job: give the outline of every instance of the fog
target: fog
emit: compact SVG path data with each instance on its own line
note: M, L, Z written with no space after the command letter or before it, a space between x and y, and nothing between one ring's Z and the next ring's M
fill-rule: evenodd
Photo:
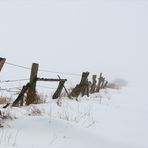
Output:
M8 62L28 67L30 67L33 62L40 63L40 69L46 69L46 70L80 74L84 71L88 71L92 74L98 74L102 71L109 81L116 78L122 78L134 82L146 83L148 72L147 65L148 61L147 57L148 39L148 2L141 0L137 1L133 0L126 1L126 0L81 0L50 0L52 1L44 0L16 0L12 1L8 0L0 0L0 56L6 58ZM1 80L23 78L29 77L29 72L6 64L0 74ZM41 76L54 76L49 74L44 74ZM67 77L66 75L62 77Z

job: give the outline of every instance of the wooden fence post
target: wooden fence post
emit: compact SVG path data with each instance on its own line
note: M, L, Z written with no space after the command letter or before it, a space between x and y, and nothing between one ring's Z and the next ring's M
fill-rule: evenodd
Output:
M64 83L67 81L64 80L60 80L59 85L57 89L52 98L53 99L57 99L60 95L64 87Z
M23 101L25 92L27 91L30 85L30 83L26 83L28 84L24 85L20 93L15 101L13 102L12 106L18 107L19 106L23 106Z
M108 84L108 81L106 81L103 87L104 88L106 88Z
M102 77L102 73L100 73L100 76L98 80L98 84L96 90L96 92L99 92L101 87Z
M38 70L39 64L35 63L32 64L30 79L30 86L27 94L26 105L28 105L36 102L36 83Z
M73 97L78 97L80 94L81 93L83 97L86 93L87 91L87 96L89 96L89 87L88 78L89 72L83 72L82 77L80 83L81 84L76 85L76 86L72 91L70 95Z
M83 87L82 88L82 93L81 91L82 94L82 98L85 94L86 95L89 97L89 82L87 78L86 82L85 82Z
M92 80L92 83L90 91L91 95L93 93L95 93L96 85L97 80L96 82L97 75L93 75L92 78L93 82Z
M68 98L72 99L69 93L64 84L63 83L63 87L66 93ZM61 82L61 79L59 75L58 76L58 77ZM68 79L64 80L67 81L67 80ZM64 83L65 83L65 82L64 81Z
M104 87L105 79L106 78L102 77L101 87L99 88L103 89Z
M3 66L6 60L5 58L1 58L0 56L0 73L1 71Z

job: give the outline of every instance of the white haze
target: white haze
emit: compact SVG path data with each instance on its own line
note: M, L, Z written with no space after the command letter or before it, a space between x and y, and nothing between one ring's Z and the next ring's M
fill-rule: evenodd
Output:
M143 84L147 80L148 72L147 64L148 62L147 55L148 41L148 2L143 0L85 0L40 0L12 0L0 0L0 57L6 57L8 62L14 63L25 66L30 67L32 62L40 63L40 68L53 71L57 71L75 73L80 73L83 71L89 71L93 74L98 74L102 71L108 79L123 78L136 83L137 82ZM16 79L18 78L29 77L29 72L24 70L16 69L13 67L6 65L5 66L0 74L1 79Z

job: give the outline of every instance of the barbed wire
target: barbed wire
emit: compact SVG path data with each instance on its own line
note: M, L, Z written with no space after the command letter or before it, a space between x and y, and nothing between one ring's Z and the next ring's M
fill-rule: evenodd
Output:
M81 74L71 73L64 72L56 71L52 71L43 69L39 69L40 72L44 72L58 74L67 75L80 76L81 76ZM25 66L17 65L19 64L14 64L9 62L5 62L6 64L17 67L29 70L31 70L31 68Z
M4 88L7 89L16 89L20 90L23 86L18 86L20 87L14 87ZM1 86L0 89L2 88Z
M7 62L5 62L6 64L17 67L29 70L31 70L31 68L19 65Z
M19 91L15 91L10 89L2 88L0 88L0 91L13 92L19 93Z
M71 73L56 71L47 70L43 69L39 69L39 72L44 72L58 74L65 75L80 76L81 76L81 74ZM25 79L21 79L9 80L3 80L1 81L0 79L0 83L5 83L14 82L29 81L29 78ZM8 62L5 62L6 64L12 66L28 70L32 70L30 69L32 68L24 66ZM20 90L22 88L20 87L6 88L1 88L0 86L0 90L2 91L13 92L17 92L19 91L14 91L14 89L16 89ZM41 85L37 85L37 87L48 89L54 89L54 90L58 88L54 88ZM69 82L68 83L72 86L72 84L73 83Z
M0 90L5 89L3 90L8 89L6 90L10 89L8 90L18 89L19 90L23 87L21 86L17 87L6 87L4 88L0 87Z
M6 80L0 81L0 83L3 83L14 82L27 81L30 79L18 79L16 80Z

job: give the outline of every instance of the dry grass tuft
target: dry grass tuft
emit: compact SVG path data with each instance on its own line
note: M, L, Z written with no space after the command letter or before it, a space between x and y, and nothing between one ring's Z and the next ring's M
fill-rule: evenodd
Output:
M46 103L46 96L45 96L42 94L37 94L33 97L35 97L35 102L32 104L41 104Z
M1 123L0 126L0 128L3 128L4 127Z
M9 98L4 97L0 97L0 104L5 104L10 103L9 100Z
M1 119L6 120L10 119L8 120L12 120L16 117L12 117L12 116L9 110L6 110L6 111L2 113Z

